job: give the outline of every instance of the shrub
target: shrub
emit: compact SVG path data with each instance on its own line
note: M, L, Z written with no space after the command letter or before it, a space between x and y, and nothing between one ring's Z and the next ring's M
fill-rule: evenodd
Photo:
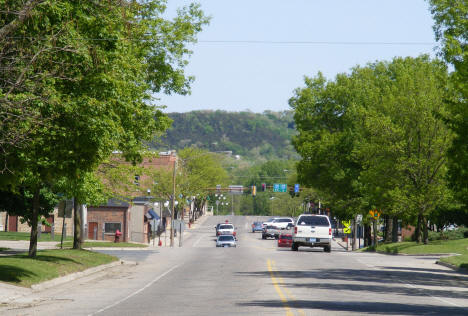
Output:
M428 239L431 241L436 240L452 240L459 239L468 238L468 228L464 227L460 227L456 229L451 231L436 232L430 231L428 235Z

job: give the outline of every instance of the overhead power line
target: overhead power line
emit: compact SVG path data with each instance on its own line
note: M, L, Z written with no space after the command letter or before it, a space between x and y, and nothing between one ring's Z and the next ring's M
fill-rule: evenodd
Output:
M199 40L194 43L219 44L242 44L287 45L336 45L359 46L433 46L437 44L436 42L417 42L413 41L403 42L381 41L286 41L264 40ZM77 38L70 38L74 40L93 41L116 41L120 40L143 41L148 41L148 38L84 38L81 37ZM9 39L47 40L47 38L21 36L16 36L12 37L5 37Z
M379 45L402 46L432 46L438 44L434 42L399 42L359 41L284 41L262 40L199 40L198 43L231 44L263 44L296 45L357 45Z

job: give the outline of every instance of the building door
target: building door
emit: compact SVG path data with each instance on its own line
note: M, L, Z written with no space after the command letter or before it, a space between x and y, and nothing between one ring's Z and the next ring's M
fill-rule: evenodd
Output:
M97 235L98 223L96 222L89 222L88 231L88 239L94 240L92 239L97 239ZM96 237L94 233L94 232L96 229Z
M8 218L8 231L11 232L17 232L18 226L18 216L11 216L11 214Z
M51 225L49 226L46 225L44 231L46 233L51 233L51 229L53 224L54 224L54 216L52 215L47 218L47 222Z

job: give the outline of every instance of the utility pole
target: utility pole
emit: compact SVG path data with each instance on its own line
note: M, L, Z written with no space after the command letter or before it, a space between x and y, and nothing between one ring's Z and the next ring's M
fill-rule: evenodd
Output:
M234 215L234 194L231 194L232 199L231 206L232 215Z
M170 247L173 247L174 245L174 230L173 226L174 220L175 202L175 198L176 180L176 160L174 160L173 171L173 186L172 199L171 216L171 220L170 239Z

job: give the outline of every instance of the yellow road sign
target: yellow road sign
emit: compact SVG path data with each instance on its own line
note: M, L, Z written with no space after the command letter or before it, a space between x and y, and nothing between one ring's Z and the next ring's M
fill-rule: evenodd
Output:
M343 229L343 232L346 234L350 234L351 233L351 229L348 227L347 227Z
M342 222L343 226L347 227L346 228L350 227L351 221L350 220L346 221L343 220Z
M374 219L378 219L380 217L381 213L377 210L370 210L369 213Z

